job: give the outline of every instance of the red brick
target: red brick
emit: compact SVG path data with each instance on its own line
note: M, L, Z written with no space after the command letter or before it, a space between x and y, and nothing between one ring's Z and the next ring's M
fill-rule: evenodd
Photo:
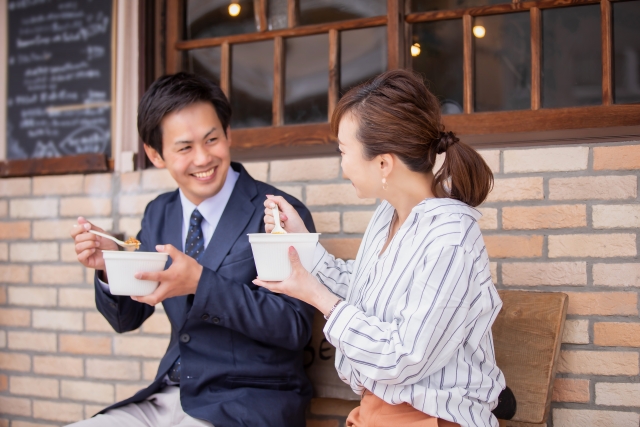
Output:
M589 375L607 375L612 376L629 375L634 376L639 374L639 361L637 352L590 351L572 351L567 350L561 352L557 368L559 373L567 373Z
M11 394L18 395L38 397L49 398L59 398L59 385L58 380L39 377L13 376L10 379L10 390Z
M83 364L83 359L71 357L49 356L34 356L33 361L34 366L33 369L34 373L40 374L61 376L78 377L82 377L84 373Z
M107 355L111 354L112 341L110 337L96 336L86 336L67 334L61 334L59 337L59 352L76 354L99 355Z
M587 315L638 315L637 302L638 294L631 292L567 292L569 299L568 314Z
M18 309L4 308L0 308L0 325L7 326L30 326L31 322L31 314L30 310Z
M6 415L31 416L31 402L29 399L4 396L0 396L0 414Z
M7 371L14 371L25 372L31 370L31 357L26 354L17 353L13 352L9 353L7 352L0 352L0 370Z
M61 380L61 396L70 400L92 402L107 404L113 403L115 394L113 385L100 382L81 381Z
M484 237L484 242L490 258L523 258L542 257L543 236L539 235L518 236L506 235L488 235Z
M8 348L18 350L28 350L44 352L55 352L57 348L56 335L55 333L43 333L28 331L8 331Z
M23 239L27 239L31 237L31 223L28 221L14 221L12 222L0 222L0 240L8 240Z
M597 147L593 148L593 170L629 170L640 169L640 145L629 145L625 146Z
M27 283L29 280L29 267L21 265L13 265L0 265L0 282L7 283Z
M594 324L594 344L601 346L612 346L635 347L640 347L640 323L605 322L598 322Z
M41 419L62 422L67 422L69 423L78 421L82 419L84 414L82 405L74 403L65 403L57 401L50 401L34 400L33 405L33 417Z
M527 230L536 229L553 229L583 227L587 226L586 219L586 205L553 205L549 206L528 206L502 207L502 226L504 230L517 229Z
M553 427L608 427L621 426L636 427L640 422L640 415L636 413L615 411L576 409L553 408Z
M556 378L554 382L552 401L557 402L573 402L588 403L590 399L589 380L581 379L560 378Z

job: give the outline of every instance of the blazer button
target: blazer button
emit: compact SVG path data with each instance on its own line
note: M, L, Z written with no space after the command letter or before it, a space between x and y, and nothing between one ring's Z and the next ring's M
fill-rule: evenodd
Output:
M220 321L220 319L218 317L214 317L213 319L212 317L212 321L214 324L218 324Z
M209 319L209 315L207 314L203 314L201 317L201 319L206 321L207 320Z
M186 343L188 343L190 340L190 336L187 334L182 334L180 337L181 342Z

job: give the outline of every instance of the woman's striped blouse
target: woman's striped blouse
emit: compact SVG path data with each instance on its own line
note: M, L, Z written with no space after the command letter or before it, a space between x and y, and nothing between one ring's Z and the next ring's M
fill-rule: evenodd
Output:
M491 412L505 383L502 371L496 366L491 327L502 305L491 278L489 260L477 220L481 216L478 211L457 200L441 198L424 200L414 208L382 255L381 250L387 239L395 208L384 201L376 211L367 229L355 261L337 260L319 245L316 251L313 274L335 294L344 300L335 309L324 329L327 340L336 347L336 367L341 378L359 395L366 389L391 404L406 402L427 414L467 426L497 426L498 422Z

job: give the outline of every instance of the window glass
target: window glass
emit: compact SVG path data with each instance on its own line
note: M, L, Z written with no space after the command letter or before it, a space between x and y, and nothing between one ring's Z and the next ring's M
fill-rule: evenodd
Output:
M257 28L253 4L253 0L186 0L185 5L185 39L195 39L217 37L230 35L257 32Z
M411 12L418 12L439 10L462 9L472 7L488 6L497 4L512 3L508 0L411 0Z
M285 56L286 60L285 71L285 124L295 124L317 122L326 122L328 113L328 85L329 81L328 68L328 33L310 36L285 39Z
M542 39L543 43L542 62L542 106L547 108L592 105L602 104L602 66L600 5L583 6L542 10Z
M203 76L216 83L216 84L220 84L221 47L213 47L211 48L207 48L191 50L185 52L185 64L184 68L190 72Z
M526 109L530 109L531 79L530 20L529 12L478 17L474 19L473 29L475 48L475 112Z
M268 30L274 30L287 28L288 24L288 0L267 0L268 13Z
M387 70L387 40L386 27L373 27L341 32L340 69L340 94L342 95L351 88L374 77Z
M273 76L273 67L274 44L273 40L252 43L232 45L231 50L232 63L231 68L231 91L230 98L233 111L231 125L236 128L271 126L272 122Z
M344 20L386 15L386 0L299 0L300 14L300 25L308 25L339 21Z
M640 20L640 1L612 3L613 9L614 71L615 103L635 103L640 102L640 34L639 30Z
M417 23L412 26L413 34L411 52L413 69L425 77L429 88L440 100L442 108L442 114L453 114L462 113L463 97L463 36L462 19Z

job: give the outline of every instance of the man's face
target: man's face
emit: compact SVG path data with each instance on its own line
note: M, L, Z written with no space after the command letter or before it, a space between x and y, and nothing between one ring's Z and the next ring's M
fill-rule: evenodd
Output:
M186 197L193 203L198 205L206 199L213 196L219 192L224 184L230 165L230 148L231 142L229 128L226 135L214 107L210 103L200 102L188 106L180 110L167 114L163 119L161 123L163 150L162 156L155 150L145 144L144 148L148 156L154 165L159 168L167 168Z

